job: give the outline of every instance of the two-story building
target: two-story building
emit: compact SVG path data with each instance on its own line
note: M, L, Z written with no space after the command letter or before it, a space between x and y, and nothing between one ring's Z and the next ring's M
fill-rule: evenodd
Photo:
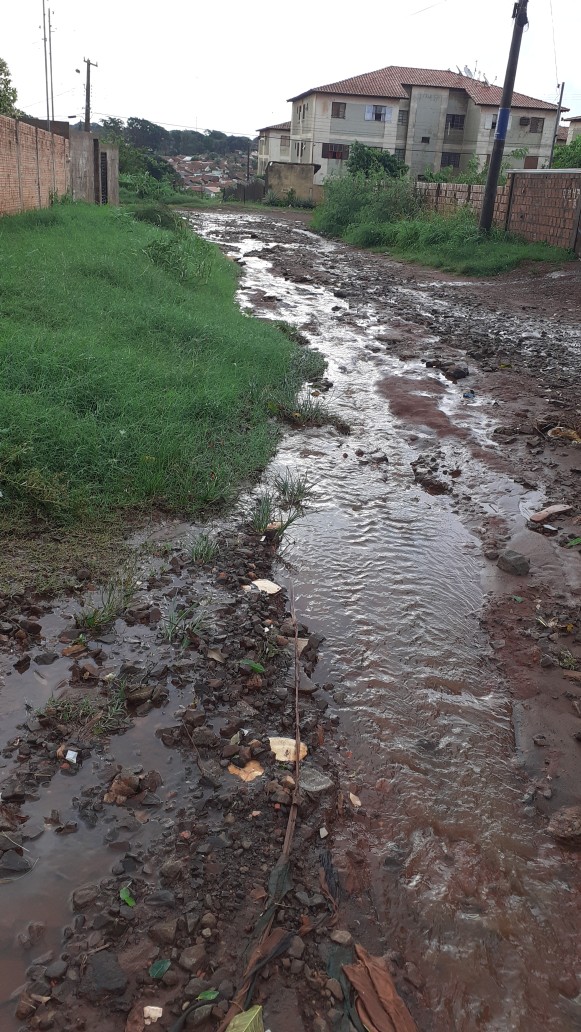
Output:
M407 165L414 176L448 167L460 170L465 169L475 154L481 167L488 163L493 145L501 88L484 81L449 71L388 66L382 69L304 91L291 99L290 152L288 161L320 165L314 183L323 183L327 176L341 172L345 167L351 144L356 141L395 154ZM538 168L548 164L557 113L557 105L514 92L506 146L512 167Z
M264 174L269 161L290 161L290 135L291 123L288 121L258 129L259 136L258 151L258 167L257 171L259 176Z

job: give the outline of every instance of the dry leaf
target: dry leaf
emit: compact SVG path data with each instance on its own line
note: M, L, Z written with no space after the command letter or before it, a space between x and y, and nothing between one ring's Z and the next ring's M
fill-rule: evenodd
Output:
M207 658L221 664L225 663L227 658L223 653L216 649L210 649L207 653Z
M271 750L275 755L276 759L283 762L293 762L296 758L296 743L294 738L276 737L271 737L269 740ZM308 753L307 746L302 742L300 744L299 757L302 761Z
M352 805L356 808L360 807L362 804L360 798L354 794L350 792L349 794L349 798Z
M80 643L73 645L68 647L63 650L62 655L67 657L80 655L83 653L87 652L87 645Z
M251 760L242 769L233 764L228 765L228 771L246 782L250 782L265 773L260 763L256 760Z

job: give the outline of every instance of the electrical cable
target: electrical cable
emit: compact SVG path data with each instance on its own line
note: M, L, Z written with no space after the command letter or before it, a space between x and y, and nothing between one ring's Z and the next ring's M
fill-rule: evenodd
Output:
M559 89L560 83L558 72L557 61L556 41L555 34L555 26L553 8L553 4L552 0L549 0L550 14L551 15L552 33L554 56L557 87Z

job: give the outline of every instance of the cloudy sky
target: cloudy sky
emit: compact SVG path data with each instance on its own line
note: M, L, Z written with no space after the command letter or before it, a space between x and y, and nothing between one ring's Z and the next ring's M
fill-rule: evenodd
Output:
M305 89L392 64L457 70L465 66L485 73L490 82L502 83L511 36L513 0L397 0L397 4L368 0L354 5L320 0L318 4L302 0L286 5L258 0L253 4L173 1L161 5L143 0L101 0L96 6L73 0L45 0L52 10L55 118L78 117L84 108L84 57L99 63L92 71L92 108L95 121L107 115L144 117L169 127L214 129L253 135L258 127L290 117L287 98ZM516 86L523 93L556 102L558 81L566 81L564 102L573 115L581 115L581 63L578 56L581 19L580 0L529 0L530 27L525 31ZM0 53L10 68L21 108L41 118L46 113L42 35L42 0L21 0L3 20Z

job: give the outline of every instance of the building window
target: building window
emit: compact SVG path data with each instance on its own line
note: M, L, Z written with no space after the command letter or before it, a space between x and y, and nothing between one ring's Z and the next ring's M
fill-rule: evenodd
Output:
M346 103L338 102L332 102L331 117L345 119L346 109Z
M464 131L465 115L451 114L446 114L446 131Z
M394 153L395 157L400 161L403 163L405 160L405 148L395 148Z
M365 120L369 120L379 122L391 122L392 109L381 105L366 105L365 110Z
M544 123L545 119L540 117L531 117L530 121L529 132L531 133L542 134L544 127Z
M408 124L409 114L408 110L400 110L398 113L397 125L405 126Z
M460 168L460 158L461 156L459 152L442 152L441 165L442 168L447 167Z
M290 137L288 136L281 136L280 140L280 144L281 150L284 149L289 149L290 145Z
M430 137L428 136L424 136L422 137L421 138L421 143L429 144L430 142Z
M325 158L337 160L347 160L349 156L349 145L338 143L322 143L322 157Z

